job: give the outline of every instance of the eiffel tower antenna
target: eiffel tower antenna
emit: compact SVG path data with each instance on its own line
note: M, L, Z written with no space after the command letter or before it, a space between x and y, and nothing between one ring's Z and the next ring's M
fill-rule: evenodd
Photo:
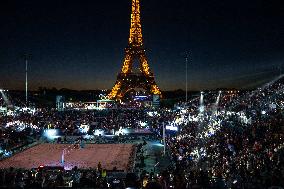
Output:
M125 49L125 56L121 71L118 75L116 82L108 96L109 99L113 99L118 100L122 99L127 92L132 89L137 88L142 88L149 92L150 94L155 95L161 95L161 91L155 82L153 73L151 72L145 52L145 49L143 44L142 29L140 15L140 0L132 0L131 18L130 33L128 42L128 46ZM133 72L133 63L136 58L139 62L139 74Z
M134 46L143 46L142 32L140 16L140 7L139 0L133 0L132 3L131 23L130 32L129 40L129 44L133 45Z

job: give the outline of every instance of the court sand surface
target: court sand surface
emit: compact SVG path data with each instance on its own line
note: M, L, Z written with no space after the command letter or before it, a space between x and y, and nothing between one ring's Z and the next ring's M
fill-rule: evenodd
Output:
M87 144L82 148L75 148L74 145L66 144L40 144L22 152L18 153L11 157L0 161L0 168L7 168L11 167L28 169L35 168L39 167L40 165L49 166L62 166L62 157L63 151L65 151L64 160L65 158L64 165L65 169L71 169L76 166L82 169L97 168L98 163L101 162L102 168L109 170L112 170L115 166L119 170L127 171L131 156L130 158L133 148L133 144Z

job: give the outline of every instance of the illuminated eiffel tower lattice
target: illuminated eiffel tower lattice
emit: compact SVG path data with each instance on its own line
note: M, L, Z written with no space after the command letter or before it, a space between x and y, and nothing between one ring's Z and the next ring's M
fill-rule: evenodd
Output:
M127 48L125 48L125 55L123 65L121 70L117 77L116 82L111 91L107 97L110 99L118 100L122 99L127 92L132 89L138 88L142 88L150 94L155 95L161 95L161 92L154 79L154 76L150 69L143 44L142 31L140 17L140 4L139 0L132 0L131 25L130 30L130 34ZM133 67L134 60L138 60L139 64L139 71L136 73Z

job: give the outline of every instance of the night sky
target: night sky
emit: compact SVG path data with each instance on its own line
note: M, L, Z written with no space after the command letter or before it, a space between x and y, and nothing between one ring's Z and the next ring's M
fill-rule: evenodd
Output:
M279 1L242 0L141 0L141 12L144 42L150 66L156 78L156 82L162 90L185 89L185 55L188 51L190 55L189 68L189 85L191 90L215 89L221 87L231 87L244 88L256 86L268 81L280 73L279 68L283 65L284 57L284 8ZM34 90L41 86L82 90L89 89L111 89L121 68L124 55L124 49L127 45L130 25L130 18L131 0L83 1L57 0L58 1L19 0L17 1L2 1L0 7L0 88L24 90L25 68L24 60L20 57L24 53L31 53L33 57L29 65L30 72L29 79L30 83L29 88Z

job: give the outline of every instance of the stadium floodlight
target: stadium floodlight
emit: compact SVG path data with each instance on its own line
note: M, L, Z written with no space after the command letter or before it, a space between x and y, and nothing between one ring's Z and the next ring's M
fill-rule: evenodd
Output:
M90 128L89 125L83 125L83 124L79 127L79 131L82 133L87 133L88 132Z
M4 92L6 91L4 89L0 89L0 94L1 92L0 96L2 96L3 100L4 98L5 103L7 106L11 105L11 103L8 98L5 94Z
M104 131L100 129L96 129L94 133L95 136L100 136L98 135L104 136Z
M177 131L178 131L178 127L171 125L167 125L166 128L166 130Z
M203 113L204 111L204 93L205 92L201 91L200 99L200 103L199 108L200 113Z
M145 122L139 121L140 126L142 127L146 127L147 125L147 123Z
M55 140L53 139L58 138L57 133L58 133L56 129L48 129L44 130L44 136L50 140Z

